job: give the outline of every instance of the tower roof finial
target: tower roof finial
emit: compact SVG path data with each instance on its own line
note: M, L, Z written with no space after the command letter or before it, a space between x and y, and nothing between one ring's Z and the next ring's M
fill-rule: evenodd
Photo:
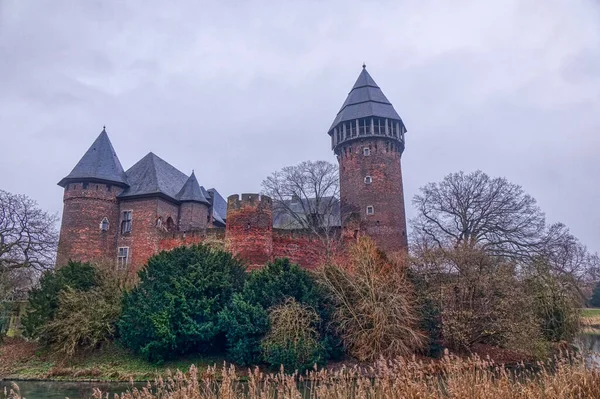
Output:
M362 67L364 69L366 69L366 64L367 63L363 62Z
M107 126L103 125L103 132L105 132L106 127Z

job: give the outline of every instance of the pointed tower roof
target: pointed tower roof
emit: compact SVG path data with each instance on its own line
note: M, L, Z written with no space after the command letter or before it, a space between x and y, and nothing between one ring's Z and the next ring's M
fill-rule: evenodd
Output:
M97 138L70 173L57 184L64 187L70 182L83 179L126 185L128 184L126 175L104 128Z
M400 117L374 80L366 69L366 65L363 64L363 68L359 76L332 124L329 130L329 133L337 125L342 122L368 117L380 117L402 121Z
M194 171L192 173L177 195L178 199L183 202L200 202L209 205L211 204L203 193L203 191L196 178Z

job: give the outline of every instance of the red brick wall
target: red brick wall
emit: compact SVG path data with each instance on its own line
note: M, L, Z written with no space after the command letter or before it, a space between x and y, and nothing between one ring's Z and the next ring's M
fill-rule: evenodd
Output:
M309 269L313 269L321 265L326 258L326 247L323 241L308 232L300 230L273 229L273 259L278 258L288 258L294 263L298 264L303 267Z
M143 198L139 199L124 200L120 202L120 216L125 211L132 210L132 224L130 233L121 234L119 229L119 235L117 247L129 247L129 267L131 271L136 271L146 263L149 257L158 252L159 248L159 242L166 228L168 218L171 218L176 223L178 219L178 205L169 202L160 198ZM157 227L157 221L158 217L162 217L162 227ZM116 249L112 258L116 260L117 254Z
M109 259L114 256L116 245L117 230L119 225L118 204L116 198L122 189L113 185L110 192L107 185L98 183L89 183L88 188L84 190L82 183L69 183L64 192L64 204L56 263L58 267L66 264L69 259L77 261L87 261ZM109 231L102 231L100 227L101 220L105 217L109 218Z
M228 196L228 201L226 231L225 248L235 255L247 261L249 266L253 267L262 265L271 260L273 248L272 226L273 222L272 215L272 203L270 198L256 194L242 194L241 198L237 195Z
M406 222L401 169L401 153L400 142L374 137L364 139L340 146L337 150L340 169L340 178L341 204L344 221L353 213L360 215L360 231L372 237L379 247L386 252L390 253L407 250ZM374 215L366 215L366 208L370 205L374 207ZM364 156L362 150L366 147L370 148L370 156ZM372 177L372 184L366 184L364 180L367 175Z
M163 250L168 251L183 245L189 245L203 243L209 243L218 246L224 246L225 238L225 228L210 228L200 231L192 231L184 233L183 232L171 233L163 233L163 234L159 241L159 251Z

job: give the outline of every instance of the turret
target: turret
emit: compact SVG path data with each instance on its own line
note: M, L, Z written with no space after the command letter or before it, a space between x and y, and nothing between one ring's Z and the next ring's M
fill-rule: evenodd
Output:
M117 233L119 225L119 209L117 201L117 195L128 186L126 175L104 128L99 136L70 173L57 184L64 188L62 221L57 256L57 266L62 266L70 259L78 261L88 261L105 259L115 261Z
M270 197L257 194L242 194L241 198L236 194L228 197L227 206L227 217L225 241L226 249L246 262L251 267L259 267L271 260L273 248L272 228L273 224L272 207L272 201Z
M372 237L381 250L388 252L407 251L406 224L401 167L401 156L405 147L404 137L406 130L404 123L389 101L363 65L363 69L328 131L331 138L332 148L337 157L339 163L342 224L347 229L351 225L355 230L358 222L360 232Z
M209 218L209 209L210 203L204 194L196 178L194 171L192 173L178 194L177 197L181 203L179 213L179 230L183 231L198 230L206 229Z

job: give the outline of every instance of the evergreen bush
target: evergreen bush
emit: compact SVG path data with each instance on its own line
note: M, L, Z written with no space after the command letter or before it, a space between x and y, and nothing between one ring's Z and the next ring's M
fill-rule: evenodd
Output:
M242 289L246 274L243 265L229 253L203 245L195 245L190 247L180 247L168 252L162 252L150 258L146 267L139 272L139 284L124 295L122 315L118 323L120 338L124 346L152 361L159 361L188 353L204 353L222 350L223 339L218 322L218 315L231 300L234 293Z

